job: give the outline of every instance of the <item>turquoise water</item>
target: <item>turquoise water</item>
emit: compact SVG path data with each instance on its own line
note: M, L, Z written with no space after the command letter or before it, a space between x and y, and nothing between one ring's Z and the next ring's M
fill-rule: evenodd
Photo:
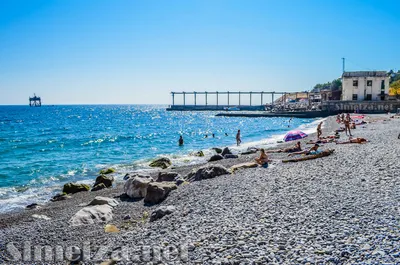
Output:
M85 105L83 106L44 106L40 108L32 108L25 106L0 106L0 212L24 207L29 203L46 201L59 190L63 183L74 181L92 183L99 170L105 167L113 166L120 172L128 172L141 169L146 171L148 161L157 156L166 155L170 157L175 165L200 163L206 159L189 155L198 150L207 150L212 147L234 146L236 130L241 129L243 143L242 148L257 144L274 144L288 130L299 127L305 130L315 127L312 119L293 119L288 128L288 118L237 118L215 117L215 112L166 112L165 106L131 105ZM182 133L186 144L182 147L178 147L178 138ZM215 133L215 139L210 135Z

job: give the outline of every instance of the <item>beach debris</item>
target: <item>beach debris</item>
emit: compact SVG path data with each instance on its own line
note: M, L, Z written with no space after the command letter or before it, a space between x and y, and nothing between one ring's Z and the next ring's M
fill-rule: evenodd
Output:
M313 155L309 155L297 158L289 159L286 160L282 160L283 163L294 162L310 160L319 158L331 155L334 151L334 149L330 149L322 151L320 153Z
M92 190L93 191L97 190L102 189L103 186L107 187L112 187L112 186L114 179L113 177L109 177L104 175L99 175L96 179L94 184ZM100 184L104 184L104 185L100 185ZM100 187L97 187L98 186Z
M32 217L37 219L50 220L51 220L51 218L45 215L33 214Z
M124 187L124 191L130 198L134 198L138 199L146 197L148 186L154 180L151 178L147 178L141 177L138 175L136 176L128 179L125 184Z
M200 180L213 178L221 175L230 174L228 170L223 166L218 164L214 164L216 165L208 165L195 169L192 170L185 178L186 180L190 182L195 181L200 181Z
M215 147L210 149L214 150L217 154L221 154L223 150L220 148Z
M170 159L163 157L164 158L160 158L155 160L148 165L151 167L159 167L163 169L169 168L168 167L172 164L170 160Z
M116 227L117 226L111 224L107 224L104 229L105 232L108 233L117 233L121 231Z
M228 170L232 173L235 173L237 170L250 168L254 168L258 167L258 164L253 162L248 162L250 163L243 163L234 165Z
M108 205L114 207L116 207L119 203L114 199L106 197L98 196L96 196L88 205L88 206L99 205Z
M224 158L227 159L237 159L238 157L238 155L231 154L228 154L224 155Z
M90 186L86 184L68 183L64 185L63 189L63 193L70 194L72 194L83 191L88 191L90 190Z
M104 175L114 173L116 172L116 170L112 168L108 168L106 169L102 169L99 173L99 174Z
M150 220L150 222L156 221L156 220L160 219L166 215L172 214L176 209L175 206L171 206L172 205L168 206L163 206L159 207L151 213Z
M51 200L52 202L61 201L71 198L71 196L66 194L67 193L60 193L62 194L58 194L54 196Z
M218 154L211 156L209 160L207 161L210 162L221 160L225 158L221 155L219 154Z
M72 226L77 226L97 223L100 222L108 222L112 220L113 219L113 215L112 211L113 207L107 204L103 204L105 205L100 205L88 206L78 211L69 221Z
M228 147L225 147L222 152L221 155L224 156L228 154L232 154L232 153Z
M159 173L158 177L156 181L158 182L169 181L176 181L174 180L180 176L178 173L174 172L159 172Z
M26 209L32 210L33 209L37 209L41 208L37 203L33 203L28 205L27 204Z
M160 203L161 202L167 197L170 192L171 191L177 189L177 185L173 182L151 182L150 184L149 182L147 189L147 193L144 200L145 203L154 204Z

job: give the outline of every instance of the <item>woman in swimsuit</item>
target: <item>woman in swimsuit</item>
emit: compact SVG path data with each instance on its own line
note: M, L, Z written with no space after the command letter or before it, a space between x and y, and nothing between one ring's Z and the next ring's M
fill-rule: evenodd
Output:
M268 164L269 159L263 148L261 148L260 150L261 154L260 152L260 157L255 159L257 163L257 164L262 165Z
M273 150L269 150L266 152L271 153L279 153L283 152L288 153L297 152L302 150L301 145L300 141L299 143L298 141L294 147L292 147L283 149Z
M315 144L314 146L307 150L302 151L298 152L293 152L295 153L288 154L288 156L291 156L299 154L312 155L318 154L319 153L318 148L319 148L319 144Z

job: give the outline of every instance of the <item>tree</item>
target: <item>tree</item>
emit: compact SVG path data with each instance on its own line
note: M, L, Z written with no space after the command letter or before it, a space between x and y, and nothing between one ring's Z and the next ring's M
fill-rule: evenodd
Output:
M390 84L389 95L392 96L396 96L396 98L400 98L400 79Z

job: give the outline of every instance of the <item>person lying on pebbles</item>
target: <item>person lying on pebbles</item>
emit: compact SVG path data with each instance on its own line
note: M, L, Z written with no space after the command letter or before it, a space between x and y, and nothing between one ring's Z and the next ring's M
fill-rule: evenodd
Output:
M314 144L330 143L335 142L334 139L322 139L315 141L311 140L306 143L307 144L312 144L316 145Z
M287 155L290 156L303 154L308 155L315 155L321 152L318 150L319 146L320 145L316 143L315 145L307 150L296 152L294 152L290 154Z
M350 139L348 140L350 141L338 142L337 140L336 144L349 144L353 143L362 144L369 142L368 141L367 139L360 137L356 137L358 138Z
M290 153L302 151L301 144L300 142L297 142L294 147L287 148L283 149L273 150L268 150L267 153L283 153L281 152Z

